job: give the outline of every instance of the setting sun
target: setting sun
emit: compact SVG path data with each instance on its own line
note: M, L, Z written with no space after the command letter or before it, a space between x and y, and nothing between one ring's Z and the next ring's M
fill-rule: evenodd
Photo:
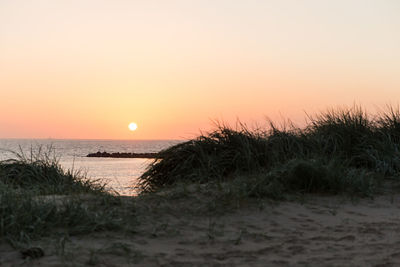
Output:
M130 123L128 127L130 130L131 131L135 131L137 128L137 124L133 122L131 123Z

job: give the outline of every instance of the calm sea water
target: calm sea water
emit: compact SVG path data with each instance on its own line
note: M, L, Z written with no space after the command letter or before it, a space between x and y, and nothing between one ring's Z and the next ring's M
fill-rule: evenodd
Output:
M99 151L116 152L133 152L137 153L156 152L182 141L170 140L147 140L143 141L133 140L124 141L114 140L66 140L44 139L0 139L0 160L15 158L15 155L9 151L22 152L29 157L32 149L35 154L39 148L45 151L51 149L53 154L58 158L61 165L66 169L82 170L89 179L102 179L107 183L109 187L115 190L122 195L134 195L135 191L133 188L138 177L143 173L145 169L152 160L150 159L126 159L104 158L90 158L86 157L87 154Z

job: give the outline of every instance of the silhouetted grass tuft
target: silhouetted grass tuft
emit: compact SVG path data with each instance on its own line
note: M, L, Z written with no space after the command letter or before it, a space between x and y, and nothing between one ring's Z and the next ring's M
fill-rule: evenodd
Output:
M13 242L18 241L28 242L32 239L51 234L55 231L62 231L68 234L79 234L102 230L121 228L121 220L116 207L121 201L105 190L105 185L97 181L90 181L83 176L79 172L65 171L61 168L56 159L49 156L50 153L41 152L27 157L22 154L16 154L18 158L0 162L0 238L6 238Z
M3 161L0 161L0 181L16 189L21 189L34 191L38 194L59 194L82 193L105 193L105 185L99 181L86 179L79 171L65 170L60 166L57 158L52 153L52 148L49 148L48 151L43 151L40 147L37 153L31 152L32 154L28 156L21 152L19 153L14 153L16 158Z
M241 124L236 130L223 125L217 127L215 131L161 151L160 158L154 161L140 178L140 186L143 192L151 192L181 182L207 183L213 181L224 182L229 181L237 185L238 194L248 196L280 198L286 193L348 193L369 196L374 193L384 179L398 178L400 169L400 111L390 108L376 117L370 117L362 108L355 106L353 108L330 110L315 117L309 117L310 121L306 127L301 129L290 124L288 128L278 129L271 121L269 129L251 131Z

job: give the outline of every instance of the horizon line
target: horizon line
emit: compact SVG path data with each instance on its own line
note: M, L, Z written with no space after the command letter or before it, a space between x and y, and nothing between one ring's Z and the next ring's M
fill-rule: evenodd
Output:
M98 138L92 138L94 139L86 138L54 138L50 137L46 138L38 138L18 137L0 137L0 140L67 140L86 141L181 141L190 140L188 139L158 139L160 138L154 139L110 139L104 138L106 139Z

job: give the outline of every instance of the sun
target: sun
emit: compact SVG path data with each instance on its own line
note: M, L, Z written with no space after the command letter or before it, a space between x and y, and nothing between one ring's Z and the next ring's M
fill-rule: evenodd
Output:
M138 127L136 123L132 122L131 122L128 127L130 131L135 131Z

